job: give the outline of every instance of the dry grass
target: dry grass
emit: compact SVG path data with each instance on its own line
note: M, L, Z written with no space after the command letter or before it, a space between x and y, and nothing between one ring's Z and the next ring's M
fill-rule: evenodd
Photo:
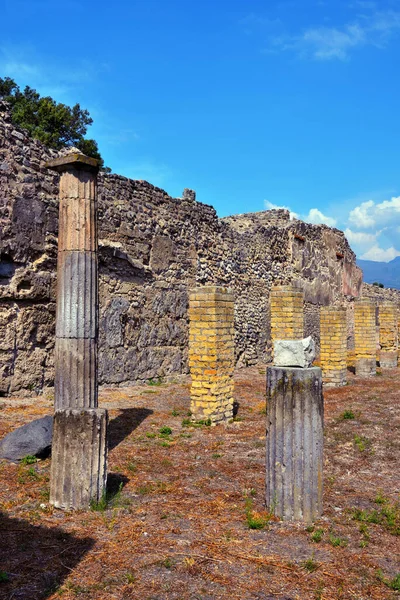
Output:
M100 405L109 409L111 421L110 483L114 492L123 486L104 510L70 513L53 510L48 504L49 460L23 465L0 463L1 548L0 553L0 598L32 600L64 598L160 600L213 599L390 600L400 596L390 585L399 572L399 486L400 406L399 397L400 371L384 371L382 376L366 381L352 377L347 387L326 392L325 473L324 516L312 529L300 524L285 524L269 516L263 504L265 419L264 400L265 377L257 367L237 372L236 398L240 405L237 420L224 427L183 427L189 406L189 384L154 385L102 391ZM51 410L51 401L41 398L20 402L4 400L1 412L0 435ZM249 528L253 520L264 528Z

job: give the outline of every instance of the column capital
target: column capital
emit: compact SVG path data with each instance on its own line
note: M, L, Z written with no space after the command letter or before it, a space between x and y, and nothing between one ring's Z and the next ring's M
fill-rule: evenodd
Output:
M87 156L75 149L73 151L45 163L45 167L58 172L63 172L73 168L77 170L89 171L97 173L99 169L99 164L98 160Z

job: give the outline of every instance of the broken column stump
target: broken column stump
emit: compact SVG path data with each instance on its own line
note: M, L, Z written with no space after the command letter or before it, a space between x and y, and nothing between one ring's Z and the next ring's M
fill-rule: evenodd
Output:
M346 309L327 306L320 309L320 364L323 376L323 382L325 387L336 387L346 385L347 379L347 313Z
M386 368L397 368L398 333L397 329L398 323L397 305L394 302L386 301L379 304L379 340L381 349L380 350L380 366Z
M284 520L294 520L312 522L322 515L323 471L323 402L321 369L317 367L305 368L279 367L267 367L267 427L266 450L266 503L269 510Z
M189 365L192 382L191 387L191 412L195 420L210 420L212 424L228 420L233 417L233 397L234 385L233 381L234 361L234 297L227 288L216 286L204 286L192 290L189 295Z
M62 409L55 412L54 418L51 469L51 480L50 503L56 507L67 510L76 509L88 509L92 501L99 502L105 489L107 474L107 436L108 418L107 411L103 409Z
M354 306L354 329L355 351L355 369L356 375L363 377L368 377L376 374L376 356L377 352L376 325L376 305L374 301L366 298L363 298L355 301Z
M97 161L82 154L75 149L46 165L60 173L60 194L57 281L56 336L55 361L55 409L50 488L50 503L59 508L70 509L88 509L92 500L98 501L105 490L107 450L107 412L98 408L97 353L98 335L98 256L97 221Z

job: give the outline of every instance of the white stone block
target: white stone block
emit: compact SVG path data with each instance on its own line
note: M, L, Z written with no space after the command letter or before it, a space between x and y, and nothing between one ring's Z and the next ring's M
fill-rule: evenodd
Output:
M276 340L274 343L274 365L281 367L294 367L307 368L311 366L315 357L315 344L311 336L300 340Z

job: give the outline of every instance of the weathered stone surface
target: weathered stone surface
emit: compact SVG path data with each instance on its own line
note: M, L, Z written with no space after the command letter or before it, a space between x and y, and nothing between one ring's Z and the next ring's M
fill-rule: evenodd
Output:
M324 408L322 390L322 376L321 369L316 367L305 369L293 368L267 367L267 427L266 450L266 505L284 520L297 520L311 522L320 517L322 513L323 476L323 418Z
M50 503L57 508L68 510L73 509L88 509L92 500L98 502L101 498L106 486L107 469L107 442L108 412L103 409L62 409L54 412L54 427L51 466Z
M40 456L47 455L50 450L52 441L53 421L53 416L47 416L33 421L16 429L5 436L0 442L0 457L12 461L19 461L28 455L35 456Z
M164 191L144 181L133 181L115 174L100 174L98 188L100 250L99 254L100 300L99 383L118 384L188 372L188 288L202 284L230 286L235 292L235 360L238 366L270 361L272 350L268 304L271 284L296 284L305 294L304 317L304 335L312 335L318 348L319 332L319 305L342 299L345 291L349 300L360 293L361 271L355 266L355 257L343 233L323 225L312 225L291 219L287 210L274 210L219 219L213 208L195 201L192 193L185 193L183 198L172 198ZM0 102L0 342L0 394L17 393L36 393L54 382L55 291L59 203L59 175L45 168L45 163L58 157L56 152L48 149L21 130L16 138L6 103ZM368 294L389 295L400 302L400 295L388 290L364 286ZM110 307L114 299L123 299L129 307ZM68 198L79 192L79 186L70 190ZM349 319L349 341L353 340L353 330Z
M315 344L311 336L300 340L276 340L274 343L274 365L282 367L295 367L306 368L311 366L315 358Z
M97 180L96 161L74 152L48 163L48 167L61 172L60 181L60 196L57 274L56 346L55 357L55 409L68 408L96 408L98 404L97 352L98 334L98 277L97 200L96 196Z

